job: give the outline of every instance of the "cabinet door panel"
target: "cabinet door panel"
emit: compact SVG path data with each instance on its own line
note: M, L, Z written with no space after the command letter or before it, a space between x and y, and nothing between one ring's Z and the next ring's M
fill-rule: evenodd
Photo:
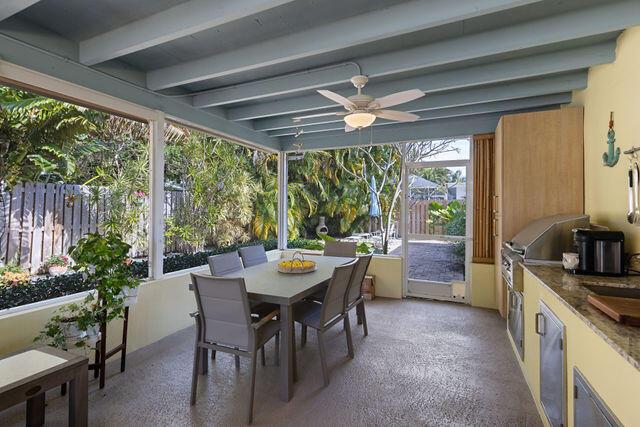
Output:
M574 423L575 427L615 427L620 425L614 417L577 368L573 368L574 384Z
M565 389L566 385L565 372L564 341L564 325L544 303L540 300L540 310L536 317L536 331L540 336L540 400L551 427L562 427L565 422Z

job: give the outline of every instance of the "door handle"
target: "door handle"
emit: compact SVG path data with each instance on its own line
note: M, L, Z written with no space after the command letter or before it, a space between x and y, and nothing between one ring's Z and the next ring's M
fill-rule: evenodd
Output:
M544 315L539 312L535 314L535 332L540 335L543 336L545 335L544 326Z

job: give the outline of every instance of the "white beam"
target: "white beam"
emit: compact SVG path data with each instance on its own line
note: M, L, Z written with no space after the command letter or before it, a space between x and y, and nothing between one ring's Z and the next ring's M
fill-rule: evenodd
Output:
M148 239L149 257L148 261L149 271L149 277L153 279L160 279L163 275L164 239L164 151L165 145L164 136L165 118L163 112L157 112L157 117L149 123L150 127L149 154L149 222Z
M288 172L287 155L283 152L278 152L278 208L277 219L278 217L277 233L278 249L283 250L287 248L288 236Z
M41 0L3 0L0 4L0 22L18 13L27 8L40 1Z
M80 62L87 65L92 65L162 44L206 30L288 3L294 0L191 0L150 16L80 42L79 47Z
M470 1L430 0L415 0L384 9L358 15L315 27L304 31L268 40L220 54L152 71L148 75L148 88L157 90L237 73L325 53L400 35L435 27L531 3L535 3L541 0L480 0Z
M475 115L502 112L561 105L570 103L572 99L571 91L557 94L510 100L468 105L457 107L446 108L421 112L419 121ZM309 125L302 128L304 132L303 135L308 135L313 133L340 130L344 130L344 121L338 117L332 117L332 122L320 124ZM280 137L296 134L296 128L289 128L267 132L271 137ZM383 120L376 120L374 126L390 125L397 122Z
M401 79L386 83L375 83L375 79L366 86L365 92L374 96L378 96L411 88L418 88L428 92L454 89L462 87L526 78L586 68L595 65L612 62L615 58L616 41L612 40L594 45L535 55L446 71L427 74L419 77ZM193 97L193 105L202 108L255 100L340 84L348 82L351 76L358 72L352 64L345 64L339 67L310 71L293 75L211 90ZM312 95L319 108L331 104L327 99ZM337 90L344 96L350 96L355 92L352 86L349 90Z
M357 132L347 133L338 131L322 133L309 137L304 137L296 139L292 137L286 137L280 138L283 151L292 152L297 151L296 144L302 143L302 151L308 151L341 148L372 144L377 145L400 142L415 141L440 138L466 137L473 134L494 132L498 121L501 114L482 115L448 119L442 119L430 121L405 124L395 124L374 130L372 140L365 138L360 139Z
M398 106L399 110L415 112L464 105L558 93L585 88L587 83L587 72L585 70L566 74L525 80L521 80L498 84L433 93L417 100ZM226 116L231 120L247 120L299 112L302 116L306 112L316 112L315 103L307 104L286 99L272 103L265 103L229 109ZM338 111L345 111L341 107L333 106ZM293 121L288 120L290 127Z

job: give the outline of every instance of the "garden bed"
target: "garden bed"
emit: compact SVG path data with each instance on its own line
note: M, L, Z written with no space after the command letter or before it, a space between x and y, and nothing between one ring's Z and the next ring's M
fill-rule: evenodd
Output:
M80 273L68 273L63 275L54 277L50 276L34 276L25 284L6 286L0 286L0 310L6 309L88 291L94 288L93 284L84 279L84 275ZM235 251L241 247L253 245L262 243L267 251L277 249L277 240L272 239L264 241L253 241L241 244L209 249L204 251L188 254L175 253L165 256L163 263L163 272L168 273L206 265L208 256ZM148 274L148 260L138 260L132 264L133 275L138 278L146 278ZM288 243L289 248L305 248L313 247L318 244L314 240L296 239Z

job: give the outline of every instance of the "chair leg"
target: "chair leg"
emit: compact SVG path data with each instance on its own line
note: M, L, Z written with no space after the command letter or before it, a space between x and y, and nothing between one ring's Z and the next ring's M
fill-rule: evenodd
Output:
M211 350L211 359L214 360L216 359L216 350Z
M321 364L323 377L325 386L329 386L329 378L327 365L326 360L326 355L323 335L321 331L317 331L317 337L319 348Z
M276 366L280 366L279 353L280 355L280 334L278 331L275 336L275 360Z
M302 325L301 328L301 348L305 346L307 341L307 327L306 325Z
M260 349L261 357L261 364L262 366L266 366L265 352L264 347L263 345Z
M191 394L190 401L190 405L195 405L196 401L197 381L199 366L201 353L198 345L197 340L194 351L193 369L192 374ZM206 358L205 361L206 364Z
M235 366L238 371L240 368L240 357L237 355L235 355ZM240 348L236 347L234 348L237 350Z
M356 306L357 324L360 325L363 323L362 317L362 310L364 306L364 305L363 301Z
M251 387L249 403L249 408L248 413L247 424L251 424L253 419L253 410L255 389L256 369L257 349L254 349L251 356Z
M349 313L347 313L344 319L345 328L347 344L349 358L353 358L354 356L353 344L352 337L350 323Z
M366 315L365 306L364 300L358 305L361 306L361 316L363 327L365 337L366 336L368 336L368 331Z

